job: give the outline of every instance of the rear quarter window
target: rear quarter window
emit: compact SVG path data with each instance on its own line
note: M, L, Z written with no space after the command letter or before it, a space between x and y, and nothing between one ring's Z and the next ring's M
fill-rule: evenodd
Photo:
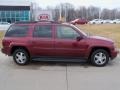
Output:
M28 26L18 25L20 26L11 26L8 30L5 35L5 37L25 37L27 34L28 30Z

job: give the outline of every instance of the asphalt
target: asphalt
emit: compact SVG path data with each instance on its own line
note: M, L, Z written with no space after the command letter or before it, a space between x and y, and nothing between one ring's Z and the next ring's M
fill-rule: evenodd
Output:
M98 67L92 66L86 63L68 63L42 62L33 62L30 64L26 66L19 66L14 63L12 59L12 57L5 56L4 54L0 53L0 90L120 90L120 58L119 54L118 56L114 61L110 61L108 65L104 67Z

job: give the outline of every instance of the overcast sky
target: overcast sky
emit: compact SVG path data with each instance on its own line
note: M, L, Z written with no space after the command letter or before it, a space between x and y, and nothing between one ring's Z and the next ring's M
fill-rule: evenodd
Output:
M30 1L35 2L40 6L40 7L45 8L48 6L50 6L54 7L59 4L62 3L69 3L73 4L76 8L82 6L87 6L85 7L91 6L95 6L103 8L110 8L108 9L119 8L120 10L120 0L0 0L0 3L4 2L11 3L14 1L16 2L20 2L24 3L22 2L27 1L32 2Z
M111 9L116 8L120 8L120 0L31 0L37 3L37 5L38 3L40 7L45 8L47 6L52 6L53 7L59 4L60 3L67 3L65 2L73 4L76 8L80 6L87 6L87 7L92 5L93 6L97 6L103 8L107 8Z

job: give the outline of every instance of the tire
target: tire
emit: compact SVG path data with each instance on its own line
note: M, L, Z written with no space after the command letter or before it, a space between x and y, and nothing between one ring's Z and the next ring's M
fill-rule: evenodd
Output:
M106 50L100 49L96 50L92 53L90 60L91 58L91 63L95 66L102 67L106 65L109 61L109 54Z
M28 64L30 60L29 55L24 49L16 49L13 54L13 59L16 64L20 65L24 65Z

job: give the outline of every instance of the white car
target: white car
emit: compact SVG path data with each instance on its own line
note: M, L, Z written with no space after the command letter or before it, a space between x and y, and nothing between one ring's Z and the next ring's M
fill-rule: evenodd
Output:
M108 19L107 20L103 20L104 25L105 24L108 24L112 22L112 20Z
M0 30L7 30L10 26L11 24L7 22L0 22Z
M91 21L89 21L89 24L103 24L104 22L104 20L100 19L95 19Z
M111 20L111 24L120 24L120 19L116 19L112 21Z

